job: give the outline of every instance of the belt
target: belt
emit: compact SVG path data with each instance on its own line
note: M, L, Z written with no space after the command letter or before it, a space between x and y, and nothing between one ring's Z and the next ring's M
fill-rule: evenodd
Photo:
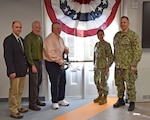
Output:
M32 60L35 62L41 62L43 60Z

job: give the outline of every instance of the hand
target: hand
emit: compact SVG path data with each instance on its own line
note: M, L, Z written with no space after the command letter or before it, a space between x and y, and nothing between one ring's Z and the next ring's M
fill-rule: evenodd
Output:
M63 67L65 66L65 62L64 60L61 64L62 68Z
M132 66L131 68L131 72L132 70L133 72L137 70L137 68Z
M67 47L64 51L64 53L68 54L69 53L69 49Z
M109 68L106 68L105 72L108 73L109 72Z
M16 77L16 73L13 73L8 76L13 79Z
M62 67L66 66L65 65L65 62L62 58L58 64Z
M32 71L33 73L37 73L37 70L35 65L32 65Z

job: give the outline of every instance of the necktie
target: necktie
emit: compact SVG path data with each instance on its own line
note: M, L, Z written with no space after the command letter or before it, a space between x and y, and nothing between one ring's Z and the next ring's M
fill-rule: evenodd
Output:
M23 51L24 51L24 50L21 39L19 38L18 37L18 42L20 45Z

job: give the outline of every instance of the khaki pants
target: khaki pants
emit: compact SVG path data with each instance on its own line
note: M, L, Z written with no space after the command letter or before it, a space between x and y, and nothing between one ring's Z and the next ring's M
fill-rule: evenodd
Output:
M18 113L18 109L21 108L22 93L23 93L25 82L26 77L20 77L18 78L10 79L10 83L9 96L9 108L12 114L13 113Z

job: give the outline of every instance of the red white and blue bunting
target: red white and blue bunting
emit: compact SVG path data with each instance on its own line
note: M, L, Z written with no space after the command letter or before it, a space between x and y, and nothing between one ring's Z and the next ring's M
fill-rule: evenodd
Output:
M84 37L91 36L95 35L98 29L105 29L110 25L113 20L115 16L119 5L121 0L44 0L47 12L52 22L58 21L59 22L62 24L62 31L63 31L68 34L74 35L75 36Z

